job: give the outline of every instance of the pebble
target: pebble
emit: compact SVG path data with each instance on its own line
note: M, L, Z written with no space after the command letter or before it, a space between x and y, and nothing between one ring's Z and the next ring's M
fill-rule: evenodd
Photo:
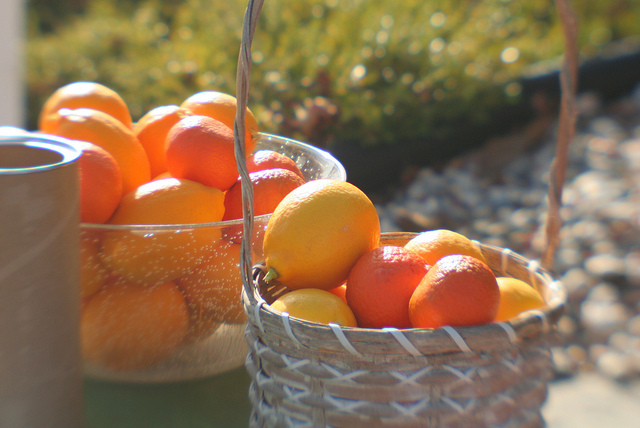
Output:
M624 260L614 254L608 253L596 254L587 258L584 263L588 274L596 278L600 278L614 280L624 275L625 267ZM616 249L614 245L612 249ZM596 250L595 245L594 246L594 250Z
M596 368L604 374L616 380L627 380L638 374L633 358L625 352L610 349L606 351L600 356L596 362Z
M551 356L552 362L554 366L556 376L561 377L568 377L576 374L578 370L579 366L578 362L572 358L572 357L568 352L568 348L558 347L551 347Z
M640 338L640 315L635 315L634 317L630 319L627 326L627 330L630 334Z
M552 272L566 286L568 297L567 309L557 326L563 341L562 346L551 347L556 376L571 376L582 370L593 369L615 380L640 379L640 86L637 94L605 105L593 94L582 94L577 101L580 114L574 140L570 147L563 189L562 226ZM454 161L442 169L422 168L405 188L399 190L386 202L377 206L383 231L415 231L443 228L455 230L481 242L508 248L530 259L539 260L546 245L544 226L546 217L549 168L555 152L555 129L549 133L549 140L502 166L498 174L482 174L475 153ZM624 103L624 117L618 115Z
M628 308L621 303L616 301L597 301L587 300L580 305L580 316L581 324L588 332L590 341L606 341L609 336L615 332L624 328L630 317Z

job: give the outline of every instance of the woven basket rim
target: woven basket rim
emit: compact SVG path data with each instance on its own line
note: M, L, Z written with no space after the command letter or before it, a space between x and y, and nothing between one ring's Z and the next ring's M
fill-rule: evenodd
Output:
M265 334L284 339L288 338L305 348L319 350L335 349L328 343L334 340L336 349L342 347L355 356L359 353L357 344L372 343L386 343L401 353L418 351L420 355L446 354L477 351L492 352L512 347L518 341L531 339L548 332L561 316L566 304L566 293L564 287L536 262L528 259L513 251L475 241L486 256L491 256L491 260L500 259L502 265L506 259L509 265L525 272L537 281L538 287L545 297L548 305L538 310L528 311L509 321L462 327L445 327L433 329L410 328L406 329L385 328L380 329L353 327L343 327L312 322L283 314L273 309L261 295L258 284L264 273L262 264L255 264L254 269L254 278L250 295L243 289L243 302L250 322ZM407 240L418 234L407 232L388 232L381 235L381 240ZM387 346L380 346L380 352L386 354L393 351ZM489 264L492 269L499 272L504 267L497 267L495 262ZM404 336L411 344L404 343ZM371 352L371 348L367 346L367 352Z

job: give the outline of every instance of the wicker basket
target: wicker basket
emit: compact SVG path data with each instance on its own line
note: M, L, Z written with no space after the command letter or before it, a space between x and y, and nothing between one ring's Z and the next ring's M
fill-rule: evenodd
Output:
M288 290L282 285L264 282L264 267L260 264L253 266L248 243L244 241L242 253L243 301L248 320L245 334L250 350L245 364L252 379L249 394L253 408L249 425L275 427L379 427L536 427L545 425L540 411L547 395L547 384L552 371L549 343L566 301L565 289L537 262L529 260L509 250L477 243L496 275L520 278L539 290L547 304L542 310L529 311L510 321L462 328L443 327L436 329L375 329L351 328L308 322L273 310L269 304ZM235 129L237 154L244 153L244 108L247 102L251 56L250 45L262 4L261 0L250 0L245 17L237 80L238 106ZM552 167L547 238L551 256L557 244L559 202L561 198L562 170ZM244 229L253 230L253 188L243 185ZM563 113L572 105L575 85L570 72L567 80L563 80ZM402 245L416 234L407 233L382 234L383 244ZM574 122L561 120L559 133L564 133L564 141L570 140ZM239 170L245 184L249 182L243 156L237 156ZM567 14L566 0L557 0L560 5ZM557 152L566 154L566 144Z
M554 325L561 314L565 301L564 287L536 264L506 249L479 244L490 266L497 275L519 278L535 286L542 294L548 304L543 310L529 312L510 322L460 328L445 327L437 329L360 329L310 323L272 310L269 304L288 289L282 286L263 282L264 271L260 265L256 266L253 292L244 296L249 319L246 334L250 349L246 364L252 379L250 395L254 410L251 423L258 426L288 427L311 426L360 426L365 425L403 427L447 426L456 427L508 426L523 427L543 425L540 410L546 398L548 378L552 370L548 342ZM381 236L383 244L404 244L415 234L394 233Z

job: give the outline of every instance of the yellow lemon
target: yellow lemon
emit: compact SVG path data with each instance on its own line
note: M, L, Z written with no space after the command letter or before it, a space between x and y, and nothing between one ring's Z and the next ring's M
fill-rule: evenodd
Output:
M276 278L281 283L292 289L307 288L317 288L327 290L337 287L345 281L351 269L361 255L379 246L380 224L378 215L374 205L364 192L352 184L343 181L331 179L320 179L305 183L289 193L276 208L267 225L264 240L264 251L266 267L269 271L265 278L267 282Z
M507 277L498 277L497 280L500 291L500 303L497 315L495 321L506 321L514 317L527 310L537 309L544 306L545 302L541 295L532 287L524 281L515 278Z
M292 316L314 322L326 324L331 323L335 323L341 326L353 327L357 326L356 319L352 311L346 303L339 297L328 291L317 289L299 289L286 294L280 297L270 305L272 308L279 311L288 313Z

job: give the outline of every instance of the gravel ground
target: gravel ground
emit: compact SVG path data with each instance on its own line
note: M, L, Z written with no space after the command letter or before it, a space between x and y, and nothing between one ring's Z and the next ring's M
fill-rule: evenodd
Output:
M622 383L593 371L582 371L581 373L566 380L557 381L550 383L548 400L542 409L543 416L549 428L601 428L605 427L628 428L637 428L640 424L640 381L634 381Z
M567 311L557 326L562 338L552 349L555 370L547 410L550 426L610 426L615 422L618 427L639 426L640 408L640 87L629 96L603 104L594 94L581 94L578 101L580 112L575 139L571 146L563 194L561 240L553 274L565 284L569 298ZM547 124L547 137L532 144L531 131L487 144L482 150L455 160L442 169L424 168L416 172L407 185L378 206L384 231L449 228L483 242L509 248L531 259L540 259L545 244L542 225L547 211L546 199L548 170L555 151L555 119ZM576 419L563 419L564 407L572 402L574 412L583 407L585 419L576 425ZM606 411L606 406L618 403L622 406L613 413Z

